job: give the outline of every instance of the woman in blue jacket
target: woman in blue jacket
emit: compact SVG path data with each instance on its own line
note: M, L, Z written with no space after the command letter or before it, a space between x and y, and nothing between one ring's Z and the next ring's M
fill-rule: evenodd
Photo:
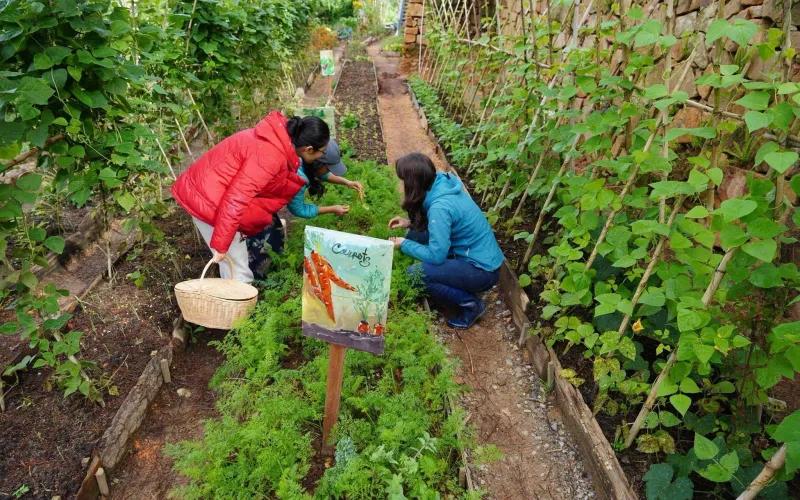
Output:
M422 262L409 267L409 273L420 273L430 298L443 304L458 307L459 313L447 322L450 327L465 329L471 327L485 311L486 306L477 294L488 290L497 283L504 257L488 221L481 210L465 190L460 180L455 175L436 171L431 159L421 153L413 153L396 160L396 173L403 183L404 193L403 208L408 212L409 218L394 217L389 223L389 228L410 228L405 237L391 238L395 245L404 253Z

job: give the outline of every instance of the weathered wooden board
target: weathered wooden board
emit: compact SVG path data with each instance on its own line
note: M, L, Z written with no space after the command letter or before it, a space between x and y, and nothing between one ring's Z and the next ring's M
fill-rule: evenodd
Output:
M108 470L112 470L118 463L125 452L128 439L139 427L146 413L148 406L156 396L163 382L160 360L165 359L171 364L173 357L172 344L160 349L156 355L146 365L136 384L126 397L111 423L104 433L102 437L98 448L102 466Z

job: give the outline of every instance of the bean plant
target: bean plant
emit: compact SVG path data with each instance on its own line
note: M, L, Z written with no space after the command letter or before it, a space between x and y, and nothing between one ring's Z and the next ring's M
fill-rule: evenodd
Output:
M661 8L635 5L622 13L617 2L598 2L590 23L581 6L568 2L549 2L550 8L564 16L528 14L517 36L487 20L480 24L434 1L420 76L409 82L431 126L453 163L465 174L508 249L522 285L533 293L532 335L538 335L562 355L577 350L594 379L593 410L619 421L611 440L618 452L630 447L651 455L653 464L644 478L648 498L690 498L695 488L727 495L741 493L774 455L785 455L769 485L770 498L788 497L788 482L800 467L800 436L789 430L799 415L774 410L773 390L780 383L792 383L800 369L800 325L791 311L800 298L800 274L793 256L800 213L794 203L800 193L796 134L800 126L800 86L788 78L796 54L782 28L763 30L749 20L700 15L696 29L676 37ZM699 46L715 48L705 74L695 74L691 67ZM690 99L686 84L707 88L711 105ZM770 69L757 80L748 69L755 63ZM699 123L687 125L685 118L691 111L703 112ZM727 187L734 182L743 187L734 193Z
M122 220L124 229L141 231L145 237L158 234L151 220L168 210L162 195L175 173L167 152L174 145L181 149L189 129L216 123L218 133L230 132L241 124L249 125L262 116L296 72L305 76L312 66L304 63L303 48L314 2L271 0L248 2L143 0L126 4L109 0L56 0L50 1L0 0L0 159L4 160L0 202L0 298L5 314L0 334L17 335L33 349L33 354L0 371L7 378L27 368L52 367L58 384L66 395L77 392L99 402L103 397L92 375L92 365L80 359L81 332L71 331L57 301L67 292L38 280L55 255L65 253L65 237L46 215L51 200L91 210L105 230L115 218Z

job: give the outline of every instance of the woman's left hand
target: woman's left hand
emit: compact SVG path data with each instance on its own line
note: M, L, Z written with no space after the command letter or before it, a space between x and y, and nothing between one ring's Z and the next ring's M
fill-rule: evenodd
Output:
M347 186L348 187L355 190L359 193L360 198L363 199L364 194L364 190L363 186L360 182L356 181L348 181Z
M390 237L389 240L393 243L395 248L400 248L400 247L405 240L405 238L403 237Z

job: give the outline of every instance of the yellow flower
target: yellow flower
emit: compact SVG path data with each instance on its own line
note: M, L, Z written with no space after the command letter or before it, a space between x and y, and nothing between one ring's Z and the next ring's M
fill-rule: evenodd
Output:
M641 318L640 317L632 326L632 330L636 333L638 333L644 330L644 326L643 326Z

